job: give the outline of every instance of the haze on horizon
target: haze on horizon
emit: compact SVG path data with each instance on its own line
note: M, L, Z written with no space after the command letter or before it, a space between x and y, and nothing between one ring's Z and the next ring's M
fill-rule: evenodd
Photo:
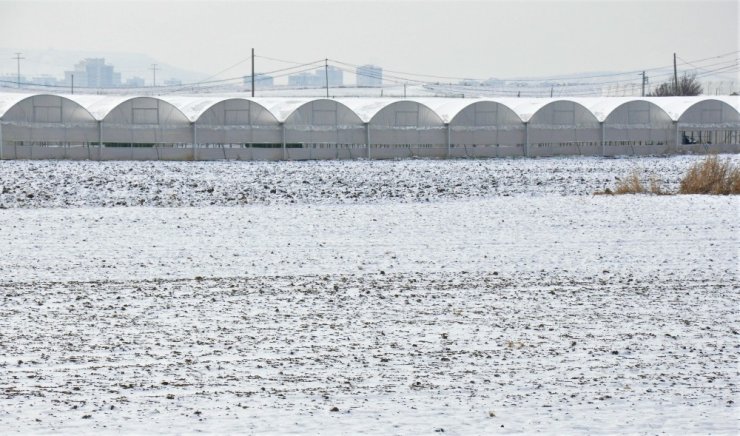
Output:
M95 2L46 1L42 2L0 0L0 46L13 51L42 50L72 50L99 53L99 58L111 53L140 53L165 64L222 78L248 75L250 70L249 53L253 46L258 55L304 63L327 58L354 64L374 63L386 69L432 75L483 79L493 77L553 76L592 71L629 71L670 65L674 51L687 62L738 50L738 2L722 0L668 1L424 1L379 2L373 1L156 1L152 2L107 0ZM286 67L285 63L260 58L257 72ZM16 60L0 58L0 74L16 74ZM50 65L48 70L71 69L72 65ZM146 64L138 75L147 75Z

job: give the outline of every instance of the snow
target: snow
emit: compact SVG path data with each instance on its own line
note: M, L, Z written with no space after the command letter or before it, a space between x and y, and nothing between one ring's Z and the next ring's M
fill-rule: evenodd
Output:
M678 196L591 196L635 168L661 175L670 189L695 157L674 158L606 159L579 158L526 160L260 163L0 162L0 248L0 427L6 433L207 433L436 434L545 433L574 434L615 433L738 434L738 400L740 201L734 197Z
M694 156L675 156L668 158L655 157L610 159L581 157L537 159L345 161L261 162L134 162L126 161L104 162L76 161L0 161L0 208L18 208L143 206L166 207L201 206L236 206L260 204L339 204L400 203L497 197L514 195L537 196L590 195L597 191L615 187L615 178L628 176L636 170L646 177L655 176L667 190L676 191L681 177L698 157ZM740 162L740 155L728 155L721 158Z
M733 269L738 253L726 249L734 243L739 224L732 218L739 203L733 198L671 197L566 197L519 197L478 200L376 205L288 205L235 207L27 209L5 210L0 219L5 254L0 261L6 282L145 279L165 278L180 279L201 276L227 277L337 273L341 274L390 272L419 273L499 270L511 273L561 269L591 276L611 267L643 276L659 271L676 274L694 273L697 268L715 275Z

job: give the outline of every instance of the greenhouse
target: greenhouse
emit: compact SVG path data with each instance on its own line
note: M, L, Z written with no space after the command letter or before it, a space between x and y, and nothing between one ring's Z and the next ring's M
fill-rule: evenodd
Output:
M485 99L439 98L404 99L390 98L249 98L241 95L147 96L29 94L8 92L0 94L0 159L115 159L214 160L218 159L281 160L429 157L494 157L576 155L634 155L717 152L740 152L740 97L558 98L489 98Z
M526 123L526 155L579 155L583 154L592 155L597 154L601 144L600 123L594 114L581 103L571 100L530 99L526 101L514 101L508 102Z
M280 116L283 122L286 147L291 147L291 157L300 159L343 158L348 159L366 156L366 131L365 124L355 112L339 101L328 99L318 99L292 103L277 101L274 107L280 111Z
M510 108L501 102L489 101L478 101L471 103L462 99L445 102L434 108L448 124L450 151L450 156L467 156L486 157L517 154L522 154L525 142L525 126L520 117Z
M647 100L612 99L596 103L592 108L595 115L603 121L603 144L605 150L617 147L643 148L648 147L658 148L663 147L667 144L674 144L675 129L673 121L667 112L655 103Z

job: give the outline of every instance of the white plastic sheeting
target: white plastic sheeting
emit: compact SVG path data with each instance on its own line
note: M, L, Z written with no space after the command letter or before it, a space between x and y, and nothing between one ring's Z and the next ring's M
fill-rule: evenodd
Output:
M18 141L43 143L47 142L70 143L81 143L98 141L98 122L87 109L78 103L62 96L54 95L31 95L16 101L7 108L2 118L4 122L3 136L13 138Z
M325 99L307 101L295 108L285 120L285 142L292 144L366 144L366 135L365 126L362 120L355 112L343 104L335 100Z
M280 143L282 139L280 124L273 114L263 106L253 101L243 98L213 99L207 100L202 98L187 100L178 100L173 98L168 100L175 104L195 125L195 144L231 144L264 143L275 144Z
M627 100L603 113L608 114L604 121L604 138L605 142L620 141L641 141L645 143L668 144L673 141L674 132L673 121L667 113L653 102L646 100Z
M34 96L34 94L12 93L0 93L0 119L5 119L5 114L21 101L30 97Z
M531 98L457 99L448 98L411 100L407 99L375 98L312 99L298 98L249 99L241 95L169 96L149 97L137 96L28 94L9 92L0 94L0 118L3 141L18 143L52 143L211 144L356 144L413 146L478 145L539 145L590 144L614 141L675 143L679 130L723 130L733 132L740 130L740 97L592 98L535 99Z
M101 108L101 112L107 113L102 120L102 138L101 142L110 143L152 144L157 143L187 143L192 142L192 131L188 118L172 104L159 98L147 97L133 97L125 100L110 108Z
M736 129L740 122L740 115L736 109L731 106L726 102L719 100L711 99L700 102L695 102L681 113L678 121L679 127L694 128L703 130L716 129Z
M369 122L370 130L370 145L447 145L447 132L443 121L438 114L425 105L414 101L405 100L393 102L385 106L375 114Z
M594 114L583 105L574 101L564 100L554 100L541 105L533 105L526 109L534 109L528 119L528 130L527 135L529 144L561 144L584 143L601 143L600 123Z
M496 145L519 146L523 145L525 141L525 128L520 118L512 109L501 103L494 101L481 100L472 102L464 100L451 101L434 108L449 124L451 145Z

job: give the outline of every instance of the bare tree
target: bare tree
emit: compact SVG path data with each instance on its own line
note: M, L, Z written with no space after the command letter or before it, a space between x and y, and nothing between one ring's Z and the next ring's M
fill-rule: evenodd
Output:
M672 81L662 83L649 95L653 96L693 96L700 95L703 91L702 87L696 79L696 75L689 75L685 74L679 79L678 86Z

